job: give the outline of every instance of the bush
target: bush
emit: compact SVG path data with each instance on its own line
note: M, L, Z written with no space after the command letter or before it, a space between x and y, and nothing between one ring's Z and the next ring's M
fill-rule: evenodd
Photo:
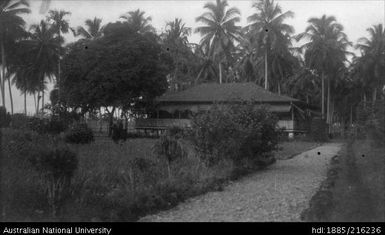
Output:
M26 116L23 114L14 114L11 118L11 124L10 126L15 129L27 129L31 130L40 134L48 134L55 135L59 134L63 132L68 128L68 124L63 120L56 117L54 117L50 119L46 118L30 117Z
M65 134L64 138L67 143L81 144L85 144L90 143L94 141L94 138L92 130L84 123L79 123L71 126L67 132Z
M185 158L183 157L187 156L187 151L185 146L184 145L183 140L184 134L183 129L182 129L178 127L172 127L163 135L161 136L159 140L155 143L154 148L156 155L166 160L168 165L168 173L170 178L171 176L171 171L170 166L171 162L176 161L174 160Z
M5 108L6 107L0 106L0 107L0 128L3 127L8 127L10 123L10 117L9 112L8 114Z
M30 119L31 118L21 113L16 113L11 116L11 120L10 127L11 127L15 129L29 129L29 125L28 124Z
M247 165L254 164L258 166L274 162L270 153L277 148L279 132L277 126L278 117L267 111L266 107L255 109L254 105L250 103L240 103L242 104L222 105L214 105L209 111L198 114L192 119L193 123L191 133L193 142L204 161L210 165L214 165L220 160L224 158L228 158L241 168L246 159Z
M30 161L39 174L41 183L42 186L47 195L48 201L52 216L56 217L57 212L70 192L70 186L72 177L78 165L78 161L75 153L74 153L64 146L53 147L41 146L37 149L36 149L32 155Z

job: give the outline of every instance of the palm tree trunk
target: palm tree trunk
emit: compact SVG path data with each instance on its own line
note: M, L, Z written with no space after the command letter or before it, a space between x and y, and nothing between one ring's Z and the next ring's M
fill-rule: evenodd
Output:
M222 70L221 61L219 64L219 84L223 83L222 82Z
M281 90L280 83L278 80L277 86L278 94L280 95L281 94Z
M42 106L41 104L42 114L44 111L44 90L42 90Z
M327 82L327 111L326 115L327 119L327 123L330 125L331 120L330 119L330 78L328 75Z
M57 83L58 95L58 99L60 103L61 93L60 85L61 79L61 57L60 59L61 52L60 54L61 50L61 45L59 45L59 49L58 66L58 74ZM61 30L59 25L59 31L58 33L60 39L61 36L61 32L60 34Z
M36 107L37 107L36 98L36 94L34 91L33 96L34 100L34 104L35 110L37 110Z
M267 59L268 61L267 56L267 48L265 51L265 89L268 90L268 68Z
M200 77L203 72L204 68L202 66L202 68L199 72L194 82L195 86L196 85Z
M321 96L321 112L322 118L323 120L325 116L324 103L324 75L323 71L321 77L322 81Z
M364 101L363 107L366 108L366 104L367 100L366 92L364 90L363 97L363 103Z
M2 102L2 106L5 107L5 74L6 62L5 53L4 44L2 40L1 43L1 48L2 64L2 80L0 81L1 85L1 90Z
M13 107L14 109L13 104L13 100L11 88L11 80L10 82L11 78L9 76L8 78L8 84L9 94L10 100L11 110L11 114L13 114Z
M24 113L26 117L27 115L27 107L26 103L27 97L27 92L25 89L24 94Z
M377 89L378 88L374 87L372 95L372 105L375 105L376 100L377 96Z
M40 101L39 103L40 99L40 91L38 91L37 96L36 111L36 116L39 112L39 105Z

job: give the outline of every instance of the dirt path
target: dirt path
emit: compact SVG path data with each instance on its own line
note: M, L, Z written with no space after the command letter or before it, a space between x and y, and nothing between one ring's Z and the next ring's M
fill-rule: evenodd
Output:
M320 183L326 176L326 172L330 158L337 154L341 148L341 144L332 143L324 145L303 153L289 160L282 160L271 166L267 169L256 173L239 181L233 183L228 186L221 192L213 192L191 199L171 210L144 217L140 221L144 222L149 221L161 222L224 221L300 221L300 214L308 205L309 200L318 188Z

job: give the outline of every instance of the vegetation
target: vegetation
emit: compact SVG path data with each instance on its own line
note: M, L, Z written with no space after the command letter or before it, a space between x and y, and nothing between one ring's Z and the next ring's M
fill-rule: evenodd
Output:
M69 143L78 144L86 144L90 143L94 141L94 136L92 130L88 127L86 123L74 123L64 134L64 138L65 142Z
M234 82L253 81L271 91L289 95L303 100L312 105L321 106L322 112L329 125L334 120L339 120L344 123L355 120L354 111L360 101L370 100L374 102L382 96L379 90L384 84L384 28L381 23L368 28L369 38L361 38L354 47L361 51L361 55L348 60L348 51L352 46L337 19L333 16L324 15L319 18L314 17L308 20L308 26L304 32L295 34L293 27L285 22L289 18L294 17L294 13L283 9L272 0L257 0L251 4L255 12L247 18L249 24L242 28L239 24L242 15L239 9L230 6L226 0L219 0L204 5L205 13L195 19L200 25L194 29L186 26L182 19L175 19L166 23L165 30L158 35L151 23L152 18L139 9L121 15L122 22L102 24L102 19L96 18L85 20L85 26L72 27L67 18L72 13L62 10L49 10L45 20L27 30L22 16L30 12L27 1L17 0L7 0L2 5L0 21L3 25L0 37L2 48L1 62L2 66L0 87L3 107L5 103L5 88L7 80L9 88L14 84L25 95L24 113L27 114L26 105L26 94L34 94L36 113L45 107L44 96L47 82L56 81L60 106L66 109L74 108L83 115L104 106L109 113L120 107L126 116L134 107L123 107L121 99L115 104L116 100L112 98L107 101L90 102L96 95L113 90L115 94L122 94L112 86L106 90L106 84L95 83L101 90L92 89L81 101L68 100L66 89L87 86L80 77L89 77L101 68L106 73L114 73L113 61L122 62L113 58L125 58L124 52L134 50L139 39L146 38L158 48L154 51L150 50L148 56L152 57L156 54L162 57L165 63L156 62L154 68L162 78L154 81L162 81L159 91L145 91L152 96L146 97L133 86L115 86L125 90L127 94L134 93L126 104L140 104L140 110L151 109L151 101L153 97L162 93L167 89L180 90L200 82L212 81L219 82ZM203 36L199 45L191 44L188 39L193 31ZM64 44L64 36L72 30L78 41ZM83 59L87 61L74 75L72 70L77 70L70 64ZM133 63L125 61L127 68L134 67L140 60L133 59ZM307 39L296 49L292 45L293 40L301 41ZM91 60L95 55L104 56L102 61ZM135 32L129 40L122 35L129 32ZM93 72L86 70L97 63ZM106 46L112 39L114 46ZM9 113L13 113L12 101ZM114 53L113 47L120 53ZM9 91L10 101L13 95ZM121 31L120 37L115 32ZM143 48L151 48L148 44ZM156 88L160 84L153 84Z
M215 164L224 157L228 158L237 166L244 168L246 165L252 168L256 166L263 166L272 162L270 153L276 149L278 142L278 132L277 125L278 119L264 108L256 110L252 104L236 104L228 106L222 105L215 106L207 112L199 114L193 118L192 137L193 143L205 162L209 165Z
M385 31L383 25L368 26L369 38L361 38L355 46L362 52L349 61L349 49L354 45L348 39L343 27L333 15L310 18L305 32L295 34L293 27L285 21L295 13L284 10L272 0L258 0L252 3L254 11L245 27L240 27L241 12L224 0L205 3L203 7L204 13L196 18L198 28L187 27L181 18L166 23L165 30L159 34L151 24L152 18L140 9L123 14L118 22L103 22L98 18L85 20L85 26L71 27L68 18L71 13L61 10L51 10L41 22L27 29L22 17L30 12L28 0L3 0L0 4L0 92L2 104L0 108L0 126L5 137L2 146L5 156L1 161L2 186L5 190L6 218L10 220L16 218L44 220L106 220L110 221L133 220L144 214L169 207L189 197L211 190L220 190L224 182L247 172L274 163L272 152L277 150L279 133L276 128L277 118L264 109L254 110L247 104L224 106L215 104L214 109L194 116L192 130L172 129L158 140L132 139L119 145L96 142L90 129L84 124L77 123L88 114L107 112L110 127L116 110L120 110L122 117L147 115L154 108L153 99L169 89L177 91L202 82L239 82L252 81L273 92L289 95L321 108L323 116L330 125L336 120L343 125L348 122L360 124L360 117L371 117L381 95L379 89L385 85ZM11 86L16 86L24 96L24 114L14 114ZM34 95L36 116L41 116L49 110L49 117L27 117L27 94ZM48 105L44 102L47 84L52 82L56 83ZM192 31L200 34L202 38L198 45L188 42ZM378 136L384 135L377 119L369 118ZM7 84L10 103L10 116L5 109ZM74 42L65 42L64 38L71 31L76 37ZM293 39L301 45L293 49Z
M63 81L61 85L62 91L62 98L66 105L75 109L79 109L84 114L90 111L104 107L109 114L111 123L113 114L116 108L120 108L124 110L135 110L150 102L155 97L163 93L167 87L166 75L168 67L164 60L165 54L162 54L162 49L156 39L156 35L150 33L143 35L135 32L128 23L111 23L105 26L103 37L93 40L81 40L71 45L68 52L63 61Z

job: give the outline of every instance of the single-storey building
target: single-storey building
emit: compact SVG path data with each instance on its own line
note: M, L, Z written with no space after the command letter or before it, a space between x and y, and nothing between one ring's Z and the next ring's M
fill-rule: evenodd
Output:
M204 83L182 91L174 92L167 92L156 99L156 112L149 114L149 118L136 120L135 128L139 131L160 133L164 130L172 126L185 126L187 127L191 125L190 118L193 113L208 110L215 103L219 103L224 104L234 102L242 102L246 101L255 103L255 106L266 105L271 112L276 113L279 118L278 126L290 133L299 132L307 132L309 124L309 106L305 103L299 100L283 95L279 95L266 90L254 83Z

